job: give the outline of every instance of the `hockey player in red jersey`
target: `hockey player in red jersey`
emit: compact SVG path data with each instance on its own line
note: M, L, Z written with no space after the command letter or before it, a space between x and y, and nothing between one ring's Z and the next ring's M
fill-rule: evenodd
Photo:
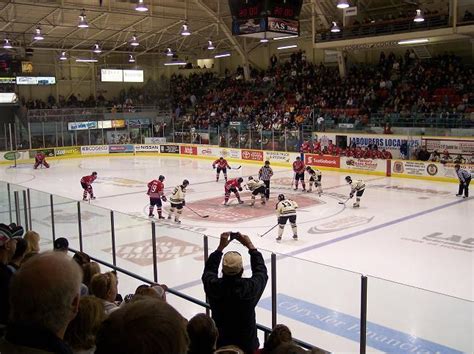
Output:
M159 219L166 219L162 215L162 200L166 202L167 200L164 194L164 182L165 178L163 175L159 175L158 180L153 180L148 183L148 189L147 194L149 195L150 199L149 213L148 217L154 217L153 211L155 206L156 206Z
M83 176L80 181L82 188L84 189L83 194L83 201L87 201L87 197L88 193L90 195L90 199L92 200L96 199L93 193L93 189L91 184L96 180L97 176L97 172L92 172L92 174L91 175Z
M230 169L231 169L230 165L228 164L227 160L222 157L221 157L215 161L214 162L212 165L213 169L216 169L216 182L218 182L220 173L222 170L224 177L225 181L227 181L227 168ZM217 166L217 170L216 168Z
M240 198L239 190L240 191L242 191L241 183L243 183L243 178L239 177L240 178L232 179L230 180L225 183L225 200L224 205L228 206L228 202L230 197L231 192L233 192L238 200L239 204L243 204L243 202Z
M46 158L46 157L44 153L40 151L35 156L35 160L34 169L36 169L41 165L47 168L48 168L51 166L47 163Z
M293 189L298 190L298 185L300 179L301 181L304 192L306 190L305 185L304 178L305 166L303 161L301 161L300 157L297 157L295 162L294 160L293 165L293 170L295 174L294 178L295 180L295 188Z

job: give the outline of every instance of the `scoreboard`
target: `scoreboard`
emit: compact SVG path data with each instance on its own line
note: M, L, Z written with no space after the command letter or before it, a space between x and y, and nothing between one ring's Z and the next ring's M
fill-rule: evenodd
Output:
M244 35L256 37L261 37L264 32L271 38L271 33L299 34L299 17L301 10L303 0L228 0L233 22L232 28L234 35Z

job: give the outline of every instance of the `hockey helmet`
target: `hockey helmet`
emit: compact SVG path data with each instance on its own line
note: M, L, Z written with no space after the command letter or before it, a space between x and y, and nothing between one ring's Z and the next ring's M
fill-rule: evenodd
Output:
M222 160L225 158L221 156L219 159Z
M253 176L249 176L248 179L249 181L254 179Z
M183 179L182 185L185 187L189 185L189 182L186 178L184 181Z
M165 180L165 177L162 175L161 174L158 178L158 180L162 182L163 181Z
M311 170L311 167L310 166L306 166L306 170L309 171Z
M299 155L297 158L296 156L296 160L300 160L300 159Z
M350 176L346 176L345 179L347 183L352 183L352 180Z
M97 175L97 172L94 171L93 173L92 171L92 175L95 176Z
M243 182L243 178L241 177L239 177L237 181L239 182L237 183L242 183Z
M270 165L270 161L266 160L265 163L265 165Z
M460 169L460 164L456 164L454 167L456 171Z
M283 194L279 194L278 196L278 200L281 201L285 200L285 196Z

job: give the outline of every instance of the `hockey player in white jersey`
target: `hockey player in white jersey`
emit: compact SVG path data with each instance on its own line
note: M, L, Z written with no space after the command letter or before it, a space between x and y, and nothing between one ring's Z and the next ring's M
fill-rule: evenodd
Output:
M314 184L315 186L319 196L321 196L322 192L322 182L321 184L322 179L322 175L320 170L311 168L310 166L307 166L306 169L310 176L309 183L309 188L306 192L312 192L313 186Z
M356 201L357 202L353 203L353 207L356 208L360 206L360 199L364 192L365 188L365 183L361 180L352 181L351 177L347 176L348 177L345 177L346 182L351 186L350 198L353 198L354 194L356 195Z
M293 239L296 240L298 239L297 233L296 218L296 210L298 206L296 202L289 199L286 199L284 195L280 194L278 197L278 202L276 206L277 213L278 217L278 225L279 225L277 241L281 241L284 229L287 221L289 220L293 233Z
M255 204L255 200L257 195L260 194L261 198L261 203L263 206L266 202L266 187L264 182L257 179L255 179L251 176L249 176L248 179L246 186L252 193L250 206L252 206Z
M172 219L172 216L176 210L176 213L174 221L179 224L181 223L180 219L183 209L185 205L185 200L186 188L189 184L189 181L185 179L182 184L175 187L169 199L171 204L171 207L169 212L168 219Z

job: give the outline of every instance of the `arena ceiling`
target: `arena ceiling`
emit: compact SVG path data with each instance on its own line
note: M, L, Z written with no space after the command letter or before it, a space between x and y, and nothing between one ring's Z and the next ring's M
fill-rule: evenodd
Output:
M246 44L242 38L233 37L231 33L231 16L227 0L143 0L149 10L145 12L135 11L137 0L11 0L0 2L0 35L2 40L8 38L17 52L30 48L34 50L78 52L90 52L95 44L99 44L102 50L101 56L106 56L113 52L122 53L134 53L138 56L153 53L162 53L168 48L186 55L197 55L207 49L208 40L212 40L216 47L215 52L234 49L241 50L247 45L254 47L262 44L255 39L248 39ZM300 16L301 36L311 41L313 26L316 31L329 28L330 22L341 18L341 11L336 8L336 0L304 0ZM402 6L414 6L415 1L375 0L357 0L358 6L365 11L378 10ZM77 28L82 9L86 17L89 28ZM181 27L186 21L193 35L185 37L180 34ZM33 36L38 25L45 40L34 40ZM131 45L131 39L135 34L139 44L136 48Z

